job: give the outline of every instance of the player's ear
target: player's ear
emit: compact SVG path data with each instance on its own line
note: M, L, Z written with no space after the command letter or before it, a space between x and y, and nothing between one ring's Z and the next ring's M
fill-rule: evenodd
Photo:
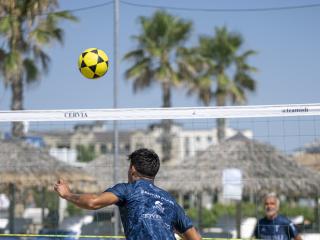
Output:
M128 171L128 181L130 182L134 181L134 179L136 176L136 170L132 164L130 164Z
M134 166L132 165L130 166L131 170L130 168L131 174L133 176L137 176L138 175L136 170Z
M130 164L128 171L128 175L131 175L132 176L135 171L136 173L136 170L132 164Z

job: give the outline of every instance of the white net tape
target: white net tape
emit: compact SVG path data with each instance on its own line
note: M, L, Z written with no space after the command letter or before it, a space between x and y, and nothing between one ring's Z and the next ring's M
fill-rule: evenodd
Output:
M83 109L61 110L36 110L14 111L0 111L0 122L25 121L77 121L100 120L141 120L164 119L199 119L222 118L243 118L266 117L306 116L313 116L320 115L320 104L292 104L288 105L272 105L250 106L215 107L190 107L168 108L133 108L111 109Z

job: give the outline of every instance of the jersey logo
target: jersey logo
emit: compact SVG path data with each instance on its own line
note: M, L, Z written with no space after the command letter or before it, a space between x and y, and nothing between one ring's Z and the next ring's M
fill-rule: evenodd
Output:
M164 211L163 203L159 201L155 201L155 206L152 207L155 208L161 212L162 214Z

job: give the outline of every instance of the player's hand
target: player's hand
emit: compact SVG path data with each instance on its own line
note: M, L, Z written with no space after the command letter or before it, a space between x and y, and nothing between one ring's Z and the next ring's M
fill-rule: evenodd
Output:
M58 194L61 198L65 198L71 194L71 192L68 185L63 179L59 179L54 185L54 189Z

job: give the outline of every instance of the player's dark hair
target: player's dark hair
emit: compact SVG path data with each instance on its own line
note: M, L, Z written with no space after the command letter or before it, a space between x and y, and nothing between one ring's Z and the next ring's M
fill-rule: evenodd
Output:
M158 155L152 150L144 148L143 148L136 150L129 155L128 157L130 161L130 164L134 166L138 173L144 176L154 178L156 175L160 167L160 161Z

